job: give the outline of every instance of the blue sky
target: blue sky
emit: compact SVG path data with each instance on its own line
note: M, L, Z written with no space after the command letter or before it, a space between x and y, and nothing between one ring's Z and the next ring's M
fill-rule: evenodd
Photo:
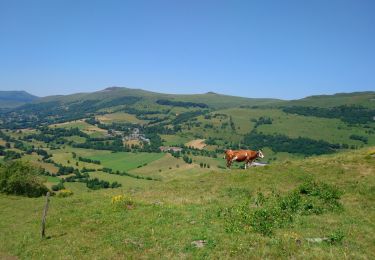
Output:
M208 91L250 97L270 97L292 99L315 94L375 90L375 1L369 0L297 0L253 1L226 0L146 0L123 1L67 0L0 0L0 90L24 90L40 96L96 91L109 86L123 86L167 93L203 93Z

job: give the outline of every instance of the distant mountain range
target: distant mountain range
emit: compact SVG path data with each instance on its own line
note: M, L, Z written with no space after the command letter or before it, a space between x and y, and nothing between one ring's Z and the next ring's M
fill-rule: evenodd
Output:
M23 91L0 91L0 108L11 108L19 106L33 101L37 99L38 99L38 97L28 93L29 92Z
M329 107L341 105L362 105L360 106L375 108L375 92L371 91L363 92L343 93L339 93L332 95L319 95L306 97L301 99L288 101L279 99L263 98L247 98L243 97L218 94L214 92L209 92L202 94L167 94L122 87L109 87L100 91L89 93L79 93L67 95L61 95L49 96L40 98L24 91L0 91L0 108L14 108L29 103L33 103L56 102L60 104L69 104L86 101L94 101L92 100L107 102L119 100L128 97L139 98L154 102L161 99L185 102L201 103L216 109L243 106L261 106L265 105L288 106L301 106L324 107Z

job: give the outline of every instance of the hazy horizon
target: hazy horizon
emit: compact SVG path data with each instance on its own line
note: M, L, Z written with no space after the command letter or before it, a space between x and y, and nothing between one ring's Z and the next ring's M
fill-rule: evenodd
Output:
M12 89L4 90L0 90L1 91L25 91L30 94L31 94L40 98L51 96L70 95L74 94L87 93L91 93L104 90L111 87L125 88L139 90L151 91L145 89L128 87L118 86L108 86L110 87L105 87L97 90L89 91L84 91L65 94L57 94L40 96L25 90L20 89L10 90ZM375 92L375 91L371 90L364 90L362 91L343 92L327 93L319 93L301 97L292 99L281 98L268 96L260 97L256 97L259 98L264 98L286 100L295 100L304 98L312 96L329 95L342 94L346 94L358 92ZM228 94L218 92L214 91L203 92L191 93L172 93L164 92L152 91L150 92L162 93L160 94L183 95L202 94L206 94L209 92L214 92L215 94L219 94L233 96L248 98L255 98L253 97L243 96L239 94L238 95Z

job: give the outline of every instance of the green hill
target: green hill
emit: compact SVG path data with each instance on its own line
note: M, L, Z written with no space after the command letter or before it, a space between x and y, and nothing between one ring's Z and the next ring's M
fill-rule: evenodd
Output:
M104 137L108 131L119 131L124 134L132 128L137 127L154 141L153 151L163 144L181 146L194 140L205 139L207 146L204 150L218 154L224 149L233 148L268 149L268 160L276 160L287 157L300 157L368 146L375 144L375 109L372 108L374 92L361 92L308 97L297 101L286 101L270 99L254 99L222 95L214 93L191 95L170 95L129 88L111 87L98 92L46 97L2 113L0 115L4 128L13 129L36 128L42 125L47 126L62 127L67 129L77 127L91 136ZM79 146L85 148L101 145L107 141L91 142L81 136ZM79 140L75 137L71 138L64 141Z
M374 205L375 169L373 148L301 160L287 161L260 168L244 170L202 171L163 181L150 181L99 173L94 175L120 180L124 186L116 189L89 190L81 183L65 183L66 187L75 193L70 197L52 197L48 213L46 233L49 239L40 240L40 220L45 199L0 195L1 212L0 217L0 258L38 259L43 258L140 258L157 258L161 256L171 258L249 258L303 258L307 255L312 258L363 258L371 259L375 257L374 236L375 229L372 221L375 217ZM124 200L112 203L114 196L125 195Z
M22 105L35 100L39 98L35 96L28 93L24 91L0 91L0 108L11 108Z
M38 183L54 191L47 219L47 239L41 240L39 230L44 198L29 198L0 194L0 258L18 257L22 259L57 258L135 258L202 258L275 258L302 258L308 255L312 258L372 258L374 250L373 227L371 220L375 217L373 208L375 177L374 167L375 125L372 92L338 94L330 96L316 96L294 101L242 98L211 93L192 95L170 95L135 89L111 87L97 92L40 98L16 107L0 110L0 177L6 180L11 172L6 168L9 162L18 161L29 162L33 168L41 167ZM230 170L226 168L223 152L227 148L262 149L266 157L262 160L267 166L242 170L243 163L235 163ZM13 184L1 181L0 185L8 185L4 192L25 186L22 174L10 179Z
M295 106L300 106L321 107L328 108L330 107L346 105L359 105L371 108L375 108L375 91L368 91L366 92L340 93L332 95L321 95L311 96L301 99L297 100L293 100L282 105Z
M66 104L91 100L104 100L107 102L121 98L128 97L135 97L143 99L146 102L154 102L159 99L165 99L177 101L188 102L203 103L212 108L222 108L239 106L244 105L250 106L261 105L266 105L281 102L281 100L263 98L247 98L232 96L218 94L211 92L203 94L186 95L180 94L167 94L159 93L138 89L134 89L122 87L110 87L103 90L91 93L81 93L63 96L53 96L42 98L37 103L50 102L60 102Z

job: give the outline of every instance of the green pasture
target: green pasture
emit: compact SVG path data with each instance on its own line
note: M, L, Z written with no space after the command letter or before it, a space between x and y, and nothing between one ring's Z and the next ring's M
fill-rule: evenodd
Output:
M130 173L137 175L148 177L159 178L162 180L166 180L178 178L184 178L188 176L191 176L201 171L197 164L188 164L184 162L181 158L178 159L172 156L169 153L163 154L163 157L150 163L145 166L138 168L130 169Z
M166 146L178 146L194 139L194 137L193 136L188 134L182 133L183 134L169 135L160 135L161 139L163 140L163 144Z
M375 255L374 225L375 211L374 207L375 163L368 149L358 151L272 164L270 166L245 170L205 171L184 178L161 181L152 181L140 180L100 173L92 173L92 176L122 181L124 187L94 191L88 190L83 183L66 183L66 187L74 192L73 196L65 198L52 197L47 217L46 239L40 239L40 221L45 199L0 195L0 258L9 259L15 258L24 259L58 258L73 259L106 259L141 258L228 259L264 258L271 259L303 259L307 257L313 259L373 259ZM276 229L271 235L263 235L249 226L242 230L235 231L228 229L227 216L222 214L229 208L245 204L250 215L259 208L259 191L268 199L277 194L283 196L303 183L307 178L333 185L342 193L340 200L342 210L310 215L299 215L294 218L292 223ZM134 206L130 208L112 205L111 198L117 195L125 195L132 198ZM337 238L336 242L309 242L309 239L332 237ZM204 240L203 247L197 248L193 242Z
M258 131L269 134L283 134L293 138L304 137L319 140L324 140L333 143L340 143L360 145L364 143L348 138L353 134L369 137L369 145L375 144L375 135L368 135L365 128L347 126L345 123L338 119L331 119L293 115L285 114L285 115L273 118L273 123L270 125L263 125L259 126Z
M77 128L81 130L85 130L90 127L90 124L87 123L83 121L79 120L75 121L72 121L64 123L50 125L51 128L67 128L65 129L73 128Z
M95 118L103 123L109 124L114 122L121 123L126 123L143 124L147 122L148 121L141 120L135 117L135 115L130 114L123 112L114 112L116 113L111 113L98 116Z
M113 169L113 170L126 171L133 169L161 158L165 154L159 153L142 153L119 152L117 153L102 153L97 155L89 156L88 158L96 160L100 160L102 164L100 165L103 167L107 167Z
M127 176L123 176L112 174L106 173L101 171L97 171L95 172L90 172L89 174L91 178L96 178L110 182L117 182L121 184L123 189L124 188L128 188L137 189L141 188L146 187L149 185L152 185L153 180L149 180L139 179Z

